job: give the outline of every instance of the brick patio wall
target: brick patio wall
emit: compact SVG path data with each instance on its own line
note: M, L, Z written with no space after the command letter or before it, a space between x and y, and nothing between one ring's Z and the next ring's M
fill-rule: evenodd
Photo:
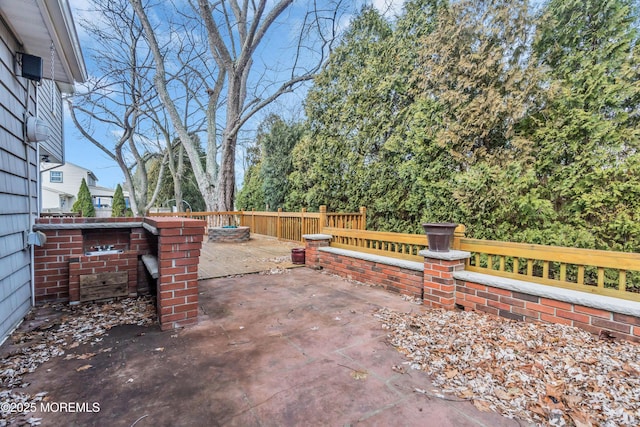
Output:
M519 321L539 321L574 326L598 335L604 333L620 338L640 343L640 317L563 301L543 297L527 293L505 289L465 280L455 279L456 304L466 310L476 310ZM627 302L632 305L637 303Z
M364 260L327 252L319 251L319 261L323 269L351 280L369 284L374 284L382 287L389 291L418 298L422 298L423 279L423 272L377 262Z
M321 268L349 279L382 286L391 291L423 298L423 303L427 306L437 308L475 310L519 321L536 321L570 325L598 335L604 334L640 343L640 303L508 279L464 271L465 259L471 255L467 252L451 250L447 252L420 251L424 258L424 270L420 272L398 268L394 266L361 258L371 258L370 254L344 255L352 251L340 251L330 247L331 236L323 234L304 235L306 243L306 266L317 269ZM393 263L399 262L388 258Z
M375 256L349 251L343 251L342 253L330 252L323 248L328 248L331 236L323 235L305 235L305 265L315 268L322 267L322 269L350 280L381 286L390 291L422 299L423 285L423 271L418 271L393 264L394 260L388 259L388 263L384 263L386 257ZM353 256L344 255L351 252Z
M38 219L34 228L45 233L47 240L43 246L35 246L35 295L36 303L51 301L76 303L79 299L79 275L123 271L128 271L128 295L133 296L149 290L146 278L147 274L140 257L146 254L156 255L158 259L159 275L156 285L159 324L163 330L190 325L197 322L198 306L197 271L205 221L175 218L42 218ZM92 256L84 256L85 251L98 244L103 245L113 245L124 252L120 254ZM114 229L90 228L109 223L130 223L131 227ZM73 226L77 223L79 228L64 229Z

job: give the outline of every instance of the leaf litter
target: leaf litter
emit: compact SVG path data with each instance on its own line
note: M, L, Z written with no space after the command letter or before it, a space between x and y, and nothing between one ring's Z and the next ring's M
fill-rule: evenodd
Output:
M476 312L433 310L421 313L400 313L384 308L374 314L389 332L390 343L408 358L407 364L413 369L424 370L432 376L434 387L439 387L443 393L470 401L481 411L498 411L505 416L540 425L567 426L640 426L640 345L627 341L602 339L578 328L555 324L520 322Z
M102 340L101 336L107 333L111 328L121 325L131 325L146 326L154 323L156 317L154 299L149 296L135 298L130 298L114 301L88 303L72 306L65 303L52 303L34 308L27 318L33 317L33 312L44 309L53 314L38 326L29 328L26 322L12 334L2 346L3 350L0 362L0 403L7 408L23 408L46 399L46 391L31 395L18 391L29 384L23 381L23 376L34 371L42 364L54 357L62 356L82 344L94 345ZM26 413L3 410L0 414L0 427L11 425L40 425L40 419L31 417ZM70 353L66 354L65 359L89 360L98 353L110 352L113 348L106 348L97 351L78 354ZM85 364L75 369L79 372L92 368L92 364Z

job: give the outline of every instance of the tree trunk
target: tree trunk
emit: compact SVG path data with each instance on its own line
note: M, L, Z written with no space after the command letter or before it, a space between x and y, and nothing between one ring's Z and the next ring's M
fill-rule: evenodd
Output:
M216 197L217 201L217 211L234 211L235 181L235 150L237 135L238 134L227 136L223 144L222 151L222 159L219 172Z

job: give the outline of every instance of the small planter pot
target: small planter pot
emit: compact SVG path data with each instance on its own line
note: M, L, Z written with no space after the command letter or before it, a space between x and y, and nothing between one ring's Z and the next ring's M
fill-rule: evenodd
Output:
M429 250L437 252L448 252L449 250L454 231L459 224L453 223L424 223L422 225L427 236Z
M304 265L305 263L305 249L303 248L295 248L291 250L291 259L293 264L300 265Z

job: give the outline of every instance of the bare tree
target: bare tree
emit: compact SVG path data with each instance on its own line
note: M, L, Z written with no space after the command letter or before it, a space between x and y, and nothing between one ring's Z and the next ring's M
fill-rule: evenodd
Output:
M251 1L223 0L212 2L208 0L190 0L192 15L185 12L177 13L184 22L197 23L205 29L206 39L194 41L208 45L208 57L199 56L210 72L206 77L208 99L206 113L207 146L206 153L206 168L202 167L183 115L179 111L180 103L176 102L168 84L172 74L168 71L170 53L160 45L159 37L167 33L166 27L161 32L150 23L149 8L140 0L129 0L144 29L147 41L154 58L156 73L154 80L159 96L188 155L200 189L209 210L231 211L234 206L236 146L240 129L256 114L284 94L292 91L305 82L313 78L324 62L327 53L336 35L336 24L342 0L328 1L326 9L319 9L313 1L309 10L291 12L291 17L296 19L298 30L297 41L287 59L279 58L271 52L267 60L264 48L268 34L273 33L284 12L292 9L293 0L280 0L273 3L266 0ZM218 140L221 148L220 166L216 162ZM258 52L264 53L257 67L256 56ZM275 66L287 62L286 66Z
M168 154L144 135L149 117L162 107L158 102L155 87L148 77L151 67L151 56L143 40L143 34L126 0L94 0L95 13L92 21L84 21L80 24L92 34L97 45L93 50L93 59L101 76L92 78L83 91L67 99L72 120L82 135L116 162L125 176L125 187L129 192L132 211L137 214L143 214L152 206L159 191L158 184L149 199L146 164L150 156L159 156L164 158L160 172L162 176ZM105 129L111 133L100 136Z

